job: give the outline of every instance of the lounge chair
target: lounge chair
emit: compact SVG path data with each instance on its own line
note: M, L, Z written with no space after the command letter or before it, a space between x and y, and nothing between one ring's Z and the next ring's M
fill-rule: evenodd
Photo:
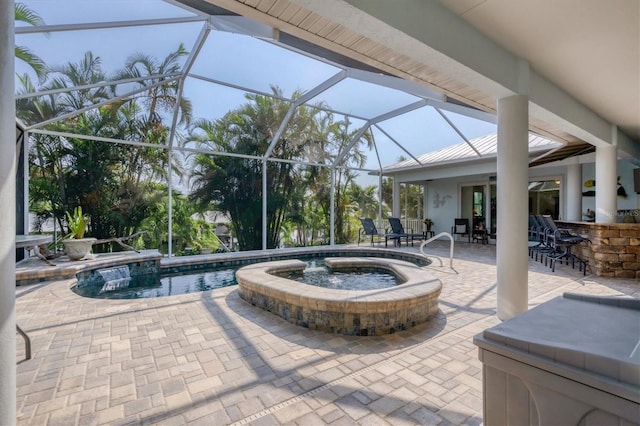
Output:
M360 218L362 225L363 229L360 230L358 236L358 246L360 243L361 237L366 236L370 236L371 245L374 246L374 241L376 238L378 243L382 242L383 237L384 238L385 246L386 248L389 240L394 240L394 245L398 244L402 236L396 235L392 233L380 233L377 229L374 222L372 218Z
M393 233L401 237L406 239L407 246L410 238L413 247L414 243L414 239L418 239L421 240L425 238L424 234L420 233L415 233L409 232L405 232L404 228L399 218L392 217L388 218Z
M472 232L471 232L468 218L455 218L454 221L454 225L451 229L451 235L467 235L468 239L468 242L471 242L471 236Z

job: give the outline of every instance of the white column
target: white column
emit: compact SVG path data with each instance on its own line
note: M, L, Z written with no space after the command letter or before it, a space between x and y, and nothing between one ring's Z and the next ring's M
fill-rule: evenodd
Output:
M0 1L0 93L4 94L0 98L0 203L4 217L0 221L0 425L16 424L16 340L15 291L15 242L16 222L15 211L16 207L15 178L16 170L15 125L14 76L14 1Z
M332 167L330 170L330 245L335 245L335 180L336 170Z
M383 201L382 203L383 198L382 194L383 182L382 173L379 174L378 187L378 201L379 199L378 208L378 222L382 222L382 207Z
M397 178L393 178L392 204L392 217L400 217L400 208L401 210L400 202L400 198L401 190L400 183Z
M262 250L267 250L267 226L268 204L267 193L268 189L267 184L268 173L267 164L267 160L263 158L262 165L262 213L261 211L262 219Z
M595 173L596 187L595 207L596 213L596 223L615 223L617 214L617 147L614 145L596 146L596 152Z
M406 183L403 185L404 189L404 204L403 209L405 220L408 216L408 207L409 189L409 185L410 184Z
M427 218L429 217L428 204L428 184L425 184L421 187L423 187L423 207L422 205L423 211L423 218Z
M572 158L572 163L567 166L566 183L566 217L563 219L570 221L582 221L582 167L577 156Z
M167 154L167 173L168 195L168 202L167 206L168 222L167 221L168 229L168 256L170 259L173 255L173 244L172 246L173 230L172 226L173 224L173 202L172 198L173 194L172 166L172 150L173 149L169 148Z
M497 207L497 316L502 320L507 320L527 310L528 304L528 190L528 95L515 95L510 97L499 99L498 106Z

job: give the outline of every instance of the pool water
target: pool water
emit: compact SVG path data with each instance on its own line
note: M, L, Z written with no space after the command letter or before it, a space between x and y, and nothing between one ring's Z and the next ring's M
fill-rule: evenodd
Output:
M226 267L186 273L161 274L155 273L138 275L133 277L128 276L109 280L96 281L83 285L76 285L71 289L77 294L84 297L108 299L131 299L159 297L205 291L230 286L236 285L235 274L237 267Z
M122 267L97 271L98 279L94 279L85 283L79 283L71 288L75 293L84 297L106 299L127 299L150 298L207 291L219 288L236 285L235 271L241 266L225 266L205 270L166 274L151 273L130 277L128 267ZM398 284L393 274L377 270L361 270L350 272L337 272L331 273L321 260L307 260L307 268L303 273L290 274L285 277L308 284L329 288L343 289L366 290L390 287Z
M398 285L397 277L394 274L376 269L362 269L330 272L323 262L307 262L307 268L301 273L292 272L278 275L283 277L307 284L326 288L348 290L369 290L386 288Z

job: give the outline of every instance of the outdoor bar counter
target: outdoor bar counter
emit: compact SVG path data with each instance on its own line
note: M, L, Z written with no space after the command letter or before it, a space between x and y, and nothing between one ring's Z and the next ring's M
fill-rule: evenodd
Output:
M560 228L568 229L572 233L588 238L592 244L580 244L572 248L573 253L579 257L588 261L591 272L599 276L625 278L640 278L640 223L618 223L604 224L584 222L556 221Z

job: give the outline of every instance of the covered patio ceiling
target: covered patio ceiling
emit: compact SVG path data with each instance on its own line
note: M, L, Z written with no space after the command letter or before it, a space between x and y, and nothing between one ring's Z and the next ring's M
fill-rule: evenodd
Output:
M169 79L184 82L182 94L188 97L204 91L202 83L219 87L215 92L207 88L210 98L239 101L245 93L273 96L272 86L282 88L282 99L290 103L292 109L304 105L312 105L349 119L356 127L373 134L376 146L364 171L378 171L402 158L416 159L426 152L463 141L481 156L469 141L493 130L496 97L484 93L461 75L444 73L442 64L428 65L394 47L399 42L382 43L358 25L346 25L367 11L375 16L378 9L367 10L374 2L330 0L324 7L298 0L243 1L239 0L146 0L134 8L114 8L112 2L95 1L91 9L78 9L73 0L58 1L57 13L44 12L45 26L17 26L16 31L17 44L38 47L44 34L50 41L41 46L78 44L91 49L91 39L99 51L102 47L100 40L116 31L129 34L130 43L110 43L102 56L125 57L124 50L167 52L178 43L183 43L190 53L178 73L154 75L135 81L107 81L57 90L76 91L115 84L118 88L117 98L38 122L31 122L20 117L22 127L31 132L53 134L48 125L110 102L139 94L140 90L131 88L137 81L151 87ZM556 127L553 120L545 122L534 103L529 123L532 131L562 143L560 147L533 160L532 166L594 151L594 137L580 138L594 129L571 131L572 126ZM494 42L503 44L518 56L536 50L529 28L520 37L521 43L501 41L500 36L510 41L515 29L499 22L500 31L489 29L486 16L496 5L496 0L483 2L440 2L470 23ZM617 114L610 105L599 111L625 132L615 136L623 157L640 163L637 123L633 119L635 97L627 93ZM629 54L620 84L614 85L611 78L602 84L614 92L622 86L632 87L638 82L628 78L637 65L637 55ZM210 103L195 110L195 116L220 117L235 105L217 102L213 109ZM542 53L525 58L552 75L560 75ZM15 96L18 102L56 94L50 91L21 91ZM326 16L330 6L349 11L348 18ZM615 40L628 43L634 29L616 31ZM199 150L170 140L168 148L190 151ZM448 134L428 135L436 123L441 128L446 126ZM274 147L287 124L286 118L271 142ZM38 12L43 3L33 0L25 3ZM519 19L517 12L508 8L503 17ZM75 61L74 57L62 57L58 54L56 61ZM583 102L585 94L575 89L576 96ZM449 13L433 5L428 10ZM75 14L64 13L65 8L75 8ZM593 20L596 11L589 9L588 17ZM546 9L527 6L537 13ZM611 49L615 59L621 49ZM573 21L569 21L570 28L579 28ZM478 119L490 124L477 126ZM140 31L132 38L132 27ZM259 71L251 62L261 63ZM633 7L627 15L635 17ZM548 30L559 33L552 25ZM144 44L132 39L145 39Z
M528 93L530 97L530 129L551 139L572 145L617 143L621 155L637 164L640 160L640 3L631 1L566 0L555 2L492 0L442 0L389 2L382 0L330 0L319 2L304 0L206 0L301 38L389 73L433 88L450 98L487 112L496 113L496 99L515 93Z

